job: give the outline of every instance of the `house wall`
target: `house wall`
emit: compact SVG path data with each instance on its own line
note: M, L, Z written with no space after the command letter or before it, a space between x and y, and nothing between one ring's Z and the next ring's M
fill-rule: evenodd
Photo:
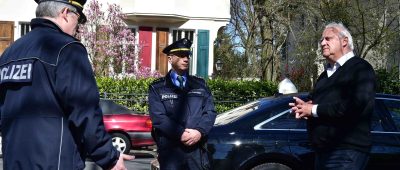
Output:
M33 0L0 0L0 21L14 21L14 40L15 40L21 37L20 32L21 32L21 28L19 24L22 22L30 22L31 19L35 17L35 12L37 5L35 1Z
M172 25L164 25L147 23L144 25L134 25L131 27L137 28L140 26L152 27L153 32L152 33L152 44L151 61L152 61L151 65L151 69L155 71L156 45L156 29L159 28L169 28L170 36L169 34L168 43L169 44L173 43L172 31L177 29L181 29L194 30L195 32L195 37L197 36L198 30L208 30L210 31L209 38L210 39L209 44L209 57L208 74L210 77L213 72L214 60L213 56L214 52L213 43L217 36L218 29L221 27L226 25L226 23L222 23L214 22L199 20L191 20L180 26ZM192 70L193 70L192 74L196 74L197 66L197 38L194 38L193 45L192 44L193 52L193 57L191 65L192 65ZM136 38L140 39L140 34L137 33L138 37ZM170 65L169 68L171 68Z
M209 38L210 38L209 45L209 60L208 71L210 77L212 73L214 65L214 54L214 47L213 43L217 36L218 29L221 27L226 25L227 23L216 22L203 20L190 20L181 26L180 29L187 29L194 28L198 31L199 30L208 30L210 31ZM193 70L197 70L197 56L195 55L192 62L193 67L192 68ZM195 47L195 51L192 52L196 55L197 51L197 50L195 45L192 45ZM197 44L196 38L193 44ZM170 39L170 43L172 43L172 36ZM197 72L192 72L195 73Z
M163 14L178 15L190 17L213 18L230 18L230 0L100 0L114 3L119 4L123 7L123 11L128 14L130 13Z
M152 70L155 70L155 62L156 54L155 50L156 46L156 42L154 39L156 36L156 28L170 28L170 35L168 44L171 44L173 40L171 34L173 29L180 29L195 30L195 37L197 37L198 30L209 30L209 45L208 76L211 76L213 72L214 60L213 53L214 55L213 43L217 36L217 33L220 28L228 24L230 17L230 0L201 0L203 1L195 0L145 0L147 1L139 0L108 0L110 2L120 4L124 13L128 15L127 24L135 27L144 26L153 27L153 50L151 54L152 62L151 66ZM197 66L197 51L196 47L198 38L194 38L193 46L193 53L191 65L192 74L196 74ZM101 2L106 0L99 0Z
M172 44L172 31L175 29L182 29L195 30L195 37L198 30L209 30L209 46L208 75L212 76L214 62L213 57L214 52L213 43L216 38L218 29L228 24L230 17L230 0L143 0L97 0L103 4L104 11L108 4L117 4L121 6L123 12L127 14L129 19L126 22L128 26L134 28L137 32L140 27L152 27L151 62L151 67L154 71L155 67L156 43L155 39L156 35L156 28L168 28L170 32L168 44ZM21 23L29 23L35 16L35 12L37 5L34 0L0 0L0 21L14 21L14 41L21 37ZM193 51L192 74L196 74L197 66L196 50L197 46L197 38L194 37L193 47L194 47ZM141 17L148 18L143 21ZM88 0L87 5L92 0Z

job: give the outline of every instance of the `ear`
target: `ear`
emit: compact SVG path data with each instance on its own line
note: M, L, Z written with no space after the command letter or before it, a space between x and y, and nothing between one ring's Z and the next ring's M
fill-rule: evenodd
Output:
M68 15L68 8L64 8L59 14L59 17L63 20L67 22L69 22L67 15Z
M168 56L168 61L171 65L172 63L172 56L168 55L167 58Z
M342 40L342 47L348 47L348 37L344 37Z

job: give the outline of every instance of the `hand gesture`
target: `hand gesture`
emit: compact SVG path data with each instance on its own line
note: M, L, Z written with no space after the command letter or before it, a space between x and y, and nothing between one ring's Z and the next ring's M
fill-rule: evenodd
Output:
M124 160L132 160L136 157L129 155L123 154L121 153L117 162L111 170L127 170L126 166L125 168Z
M289 105L291 108L292 113L296 113L295 114L296 119L302 119L300 118L308 119L308 117L312 117L312 108L313 106L312 101L305 102L299 98L298 97L294 97L292 98L296 101L293 103L289 103Z

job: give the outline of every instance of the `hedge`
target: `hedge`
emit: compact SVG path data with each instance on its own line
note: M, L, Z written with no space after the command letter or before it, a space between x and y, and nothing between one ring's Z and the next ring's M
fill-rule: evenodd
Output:
M110 99L115 101L118 103L141 113L145 113L148 112L147 98L148 88L149 84L155 80L151 78L145 79L134 79L132 78L116 79L108 77L97 77L96 79L99 90L100 96L102 98Z
M273 83L266 81L250 81L230 80L215 79L211 80L208 80L207 83L214 97L216 109L219 113L233 108L253 100L263 97L271 96L277 92L277 85Z
M250 81L230 80L215 79L206 81L214 97L215 106L218 113L231 109L245 103L261 97L265 97L273 95L277 90L277 85L267 81ZM148 88L149 84L155 80L153 78L143 79L131 79L133 78L116 79L108 77L98 77L96 78L101 98L111 99L131 109L141 112L148 112L147 98Z
M214 97L215 105L217 112L220 113L238 106L244 103L263 97L272 96L277 90L277 84L266 81L248 81L232 80L215 79L206 81ZM108 77L98 77L96 78L100 93L101 98L105 98L114 100L123 105L131 109L144 113L148 112L147 96L149 84L154 81L154 78L142 79L135 79L129 78L119 79L115 79ZM400 88L399 73L398 69L388 70L381 69L376 71L377 79L377 92L380 93L395 94L400 95Z

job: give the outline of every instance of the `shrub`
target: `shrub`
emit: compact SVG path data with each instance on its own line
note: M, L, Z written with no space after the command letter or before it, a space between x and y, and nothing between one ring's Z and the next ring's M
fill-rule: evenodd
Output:
M376 70L377 80L377 92L381 93L394 94L400 95L400 87L399 70L395 69L388 70L382 69L378 69L380 70Z
M218 113L231 109L240 105L259 98L273 95L277 90L277 85L273 83L265 81L249 81L229 80L216 79L212 80L208 80L207 83L213 95L216 109ZM116 79L108 77L98 77L96 78L100 93L100 97L110 99L131 109L141 112L148 112L148 101L147 96L149 84L155 80L154 78L140 79L126 78L120 79Z

